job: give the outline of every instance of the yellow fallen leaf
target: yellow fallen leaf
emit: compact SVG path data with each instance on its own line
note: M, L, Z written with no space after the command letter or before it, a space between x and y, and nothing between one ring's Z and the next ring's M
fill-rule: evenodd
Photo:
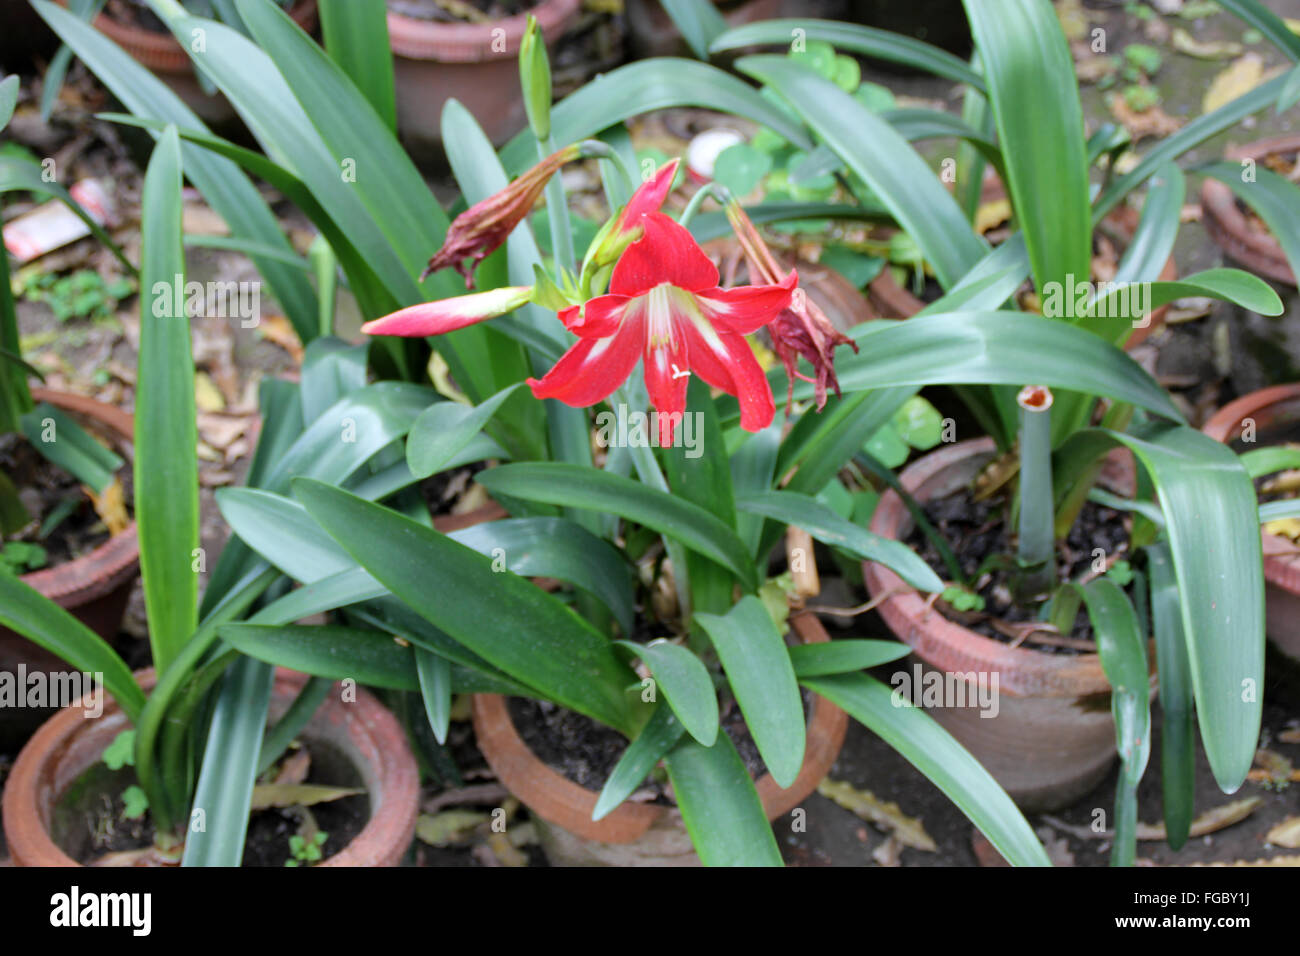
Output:
M307 784L272 784L257 784L253 789L250 807L252 810L298 806L306 807L364 793L363 789L349 788Z
M477 827L491 820L489 813L460 809L451 809L435 814L421 814L417 820L416 835L423 842L436 847L445 847L464 841Z
M1300 849L1300 816L1289 818L1274 826L1267 834L1265 838L1267 843L1291 849Z
M1010 199L1002 198L981 205L977 210L974 224L976 232L983 234L1004 223L1010 219L1011 213Z
M90 498L94 509L109 530L110 535L116 535L125 530L130 520L126 510L123 488L118 478L114 477L101 495L96 495L94 491L88 487L84 489Z
M1217 42L1213 41L1205 42L1197 40L1187 31L1180 27L1175 27L1171 37L1172 45L1177 51L1196 58L1215 60L1241 55L1243 48L1240 43L1229 41Z
M1261 804L1261 797L1254 796L1220 805L1198 816L1193 822L1190 829L1190 837L1200 837L1237 823L1249 816ZM1162 841L1166 839L1165 824L1147 824L1139 822L1136 828L1136 836L1139 841Z
M905 816L896 803L881 801L870 792L856 789L846 782L831 780L827 777L818 787L818 792L838 805L864 819L898 839L903 845L931 852L937 852L938 847L926 831L920 819Z
M1267 522L1263 525L1263 529L1266 533L1283 536L1295 541L1300 541L1300 519L1292 518L1285 518Z
M198 410L204 412L219 412L225 409L225 398L207 373L200 370L195 373L195 399Z
M1255 53L1248 53L1233 62L1213 79L1203 97L1202 104L1202 111L1207 114L1245 94L1260 84L1263 79L1263 59Z

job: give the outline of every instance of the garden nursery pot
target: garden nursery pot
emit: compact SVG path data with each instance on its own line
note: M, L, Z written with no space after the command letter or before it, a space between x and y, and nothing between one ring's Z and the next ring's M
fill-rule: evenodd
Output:
M234 118L235 112L222 94L208 92L200 84L190 57L170 31L155 31L116 19L107 12L100 12L93 22L95 28L113 41L170 87L200 118L212 123L221 123ZM288 12L297 24L309 32L315 27L318 12L316 0L298 0ZM61 5L67 6L66 0L57 0Z
M548 860L554 865L609 866L671 866L700 864L676 807L627 801L599 821L590 819L599 793L574 783L543 762L527 747L511 720L505 696L477 693L473 699L473 724L479 748L501 783L529 808ZM823 698L814 696L808 721L805 760L793 785L783 791L767 773L755 782L768 819L774 819L792 810L815 789L833 764L843 744L848 722L848 714ZM804 643L819 643L830 640L818 619L810 613L793 613L790 620L795 632Z
M73 614L98 635L111 642L119 630L132 587L139 571L139 552L136 525L132 520L123 531L92 550L70 561L23 575L20 580ZM31 394L37 402L46 402L80 417L84 422L110 440L120 454L129 460L133 433L132 415L117 408L83 396L34 387ZM52 654L9 629L0 626L0 672L18 673L20 665L28 673L68 672L68 665ZM51 710L31 708L6 708L0 712L0 746L14 746L26 739Z
M316 740L344 756L358 771L370 802L370 817L363 830L343 850L317 864L323 866L397 866L414 838L418 801L418 772L403 730L396 719L369 693L358 687L355 701L344 702L336 691L329 694L299 736L309 744ZM79 865L50 834L56 805L80 776L101 759L104 750L129 723L112 698L106 700L101 717L88 719L77 706L65 708L44 724L19 755L6 782L3 800L3 830L15 866L74 866ZM288 708L307 679L305 675L279 667L275 674L270 713L273 721ZM136 676L146 691L155 684L152 670L139 672Z
M1260 275L1295 286L1297 280L1277 239L1269 233L1256 230L1237 203L1236 196L1230 188L1216 179L1206 177L1200 190L1205 230L1228 256ZM1252 159L1261 165L1270 155L1294 155L1300 152L1300 134L1262 140L1227 150L1224 157L1231 162Z
M485 134L498 146L525 126L528 119L519 89L518 51L528 22L526 12L493 22L448 24L422 20L396 13L390 7L387 17L390 45L393 53L398 126L405 144L413 151L432 156L439 155L441 116L447 100L454 98L482 123ZM545 0L528 11L534 16L548 45L554 44L577 19L583 0Z
M1116 757L1115 730L1110 710L1110 689L1097 654L1053 655L1026 646L1012 647L949 621L887 567L868 561L863 564L864 582L886 625L914 651L908 666L919 664L924 676L935 670L945 675L974 675L989 689L997 679L996 715L984 716L976 694L967 694L966 705L925 708L975 757L1023 809L1037 811L1064 807L1099 783ZM899 475L904 488L919 502L943 497L968 485L996 452L991 437L949 445L916 461ZM913 524L901 498L891 490L881 497L870 530L892 540L905 540Z
M1300 548L1286 537L1262 532L1264 561L1266 616L1266 634L1290 660L1300 664ZM1212 438L1231 445L1239 440L1247 420L1253 420L1259 447L1265 447L1268 433L1294 430L1300 423L1300 383L1270 387L1243 396L1223 407L1205 424L1203 431Z

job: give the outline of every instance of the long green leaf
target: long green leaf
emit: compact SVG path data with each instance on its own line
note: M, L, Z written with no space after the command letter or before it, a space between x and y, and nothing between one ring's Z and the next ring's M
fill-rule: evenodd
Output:
M457 402L438 402L433 404L418 417L412 427L407 442L407 462L413 474L420 478L424 478L444 469L447 463L484 428L501 406L522 383L517 383L499 392L478 405L467 406Z
M1300 277L1300 187L1269 169L1259 166L1254 171L1254 182L1243 181L1243 169L1237 164L1219 163L1199 170L1227 185L1235 196L1248 205L1264 222L1282 249L1293 272Z
M129 669L115 651L101 638L68 612L11 574L0 573L0 623L57 656L78 671L102 675L105 688L115 699L133 725L138 722L145 698Z
M677 27L697 58L707 61L711 43L727 30L727 23L709 0L662 0L662 6Z
M803 764L806 742L806 732L800 692L784 641L765 605L759 598L750 595L743 598L725 615L698 613L694 618L706 631L721 661L729 683L744 716L746 724L773 779L784 789L793 785Z
M630 796L641 784L657 763L670 752L684 733L684 728L671 707L665 703L658 706L641 732L620 758L602 788L592 814L592 820L600 820Z
M413 648L396 643L392 636L375 631L336 625L262 625L239 623L223 625L218 629L221 637L243 653L264 662L333 680L351 679L365 685L410 691L420 690Z
M662 639L643 644L626 641L616 642L622 647L641 659L650 670L667 703L680 721L682 727L704 746L712 746L717 737L719 726L719 714L715 690L707 669L697 656L686 648Z
M737 68L768 83L798 108L811 127L839 154L846 164L868 184L920 248L943 288L952 287L987 251L987 245L973 231L955 201L912 147L886 122L848 94L807 67L787 57L763 55L741 58Z
M774 835L752 781L727 734L720 734L713 746L707 748L685 735L665 759L675 796L688 832L699 856L706 866L782 866L782 861Z
M325 47L330 56L352 80L390 131L396 132L396 113L393 59L388 32L386 7L372 3L357 3L353 0L318 0Z
M1163 713L1161 748L1163 811L1167 841L1172 849L1181 849L1188 837L1193 816L1195 773L1194 701L1192 679L1182 624L1177 582L1168 545L1162 541L1146 549L1150 582L1150 607L1156 647L1160 702Z
M815 644L802 644L788 648L789 655L797 677L801 679L845 673L871 668L900 659L911 652L909 646L893 641L854 639L843 639Z
M559 601L527 581L507 572L495 573L492 560L420 524L319 481L297 479L293 491L320 525L387 588L434 626L512 676L540 689L554 700L617 729L627 729L629 717L622 688L635 682L635 675L617 659L608 641Z
M134 478L135 514L140 542L140 560L155 668L164 671L197 626L198 576L192 567L199 544L199 520L196 413L189 316L175 304L183 301L184 263L181 242L181 159L178 135L173 127L159 140L146 172L143 195L141 328L136 401Z
M438 743L445 745L449 728L452 702L452 676L451 663L446 658L417 646L414 650L417 674L428 721Z
M800 683L835 703L878 735L935 784L976 825L1003 857L1014 865L1050 866L1047 855L1024 816L987 771L930 716L904 699L896 700L890 688L865 674L844 674L833 676L802 679Z
M627 478L603 472L561 463L536 463L528 462L499 466L478 474L475 479L490 492L554 505L614 513L678 540L687 547L724 566L737 575L748 589L757 589L756 567L744 544L730 527L704 508Z

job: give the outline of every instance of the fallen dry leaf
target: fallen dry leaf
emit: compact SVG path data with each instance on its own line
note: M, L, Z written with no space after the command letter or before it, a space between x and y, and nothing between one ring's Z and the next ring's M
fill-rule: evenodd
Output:
M447 847L464 841L475 829L491 820L490 814L484 812L459 809L451 809L435 814L421 814L417 820L416 835L423 842L436 847Z
M1276 825L1266 834L1265 839L1267 843L1291 849L1300 849L1300 816L1295 816L1287 819Z
M1278 733L1277 740L1282 743L1295 744L1300 743L1300 728L1289 728Z
M1198 41L1188 31L1181 27L1175 27L1172 33L1171 42L1174 49L1186 55L1201 59L1213 60L1224 59L1241 55L1243 48L1240 43L1231 41Z
M202 412L221 412L225 407L225 398L212 379L206 372L200 370L195 372L195 398L197 409Z
M100 496L88 487L83 487L92 502L94 509L108 529L111 535L118 535L131 523L127 513L123 489L119 479L115 476Z
M838 805L866 820L885 832L895 836L906 846L931 852L937 852L938 847L926 831L920 819L905 816L896 803L882 801L869 792L856 789L846 782L836 781L826 778L818 785L818 792Z
M978 233L983 234L1008 221L1011 216L1011 207L1009 199L1003 198L981 204L976 213L974 228Z
M1190 829L1190 837L1200 837L1240 822L1256 810L1262 801L1260 797L1254 796L1220 805L1198 816L1193 822ZM1162 841L1167 838L1163 822L1154 825L1139 822L1136 829L1137 839L1143 841Z
M1291 778L1294 771L1293 763L1285 756L1264 748L1259 748L1255 756L1255 764L1268 775L1268 779L1277 783L1285 782Z
M1128 131L1135 142L1148 136L1161 137L1166 136L1180 129L1182 125L1181 121L1169 115L1157 104L1141 112L1133 110L1122 95L1116 93L1109 96L1108 105L1111 113Z
M311 806L319 803L328 802L364 793L363 789L306 784L276 784L259 784L254 787L250 808L254 810L298 806Z
M493 831L489 834L486 843L488 848L500 865L508 867L525 867L529 864L527 854L517 848L506 833Z
M881 867L897 867L901 865L901 853L904 845L896 836L890 835L872 852L872 859Z
M1246 93L1260 84L1264 79L1263 59L1256 53L1247 53L1234 61L1212 80L1203 97L1202 104L1202 111L1207 114Z
M310 752L304 748L300 748L289 756L283 761L274 781L276 785L302 784L306 779L311 763Z
M264 316L257 326L262 337L285 350L297 363L301 363L303 356L303 349L297 335L289 321L282 315Z

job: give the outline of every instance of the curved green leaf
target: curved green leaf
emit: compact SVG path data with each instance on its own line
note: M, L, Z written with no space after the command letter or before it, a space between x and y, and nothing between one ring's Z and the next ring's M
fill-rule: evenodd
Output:
M712 746L718 734L719 718L716 694L709 673L698 657L685 647L661 639L644 644L621 640L616 643L642 660L652 673L668 704L688 733L706 747Z
M332 680L352 679L361 684L407 691L420 691L413 648L396 643L393 637L376 631L335 625L261 625L249 623L223 624L218 630L221 637L243 653L258 660Z
M799 679L828 676L868 669L903 658L911 652L909 646L893 641L858 639L846 639L814 644L803 644L787 648L796 675Z
M641 784L659 761L667 755L682 737L684 729L671 707L662 703L655 710L639 735L630 744L614 767L601 790L591 818L597 822L626 800Z
M517 390L522 383L517 383L499 392L477 405L469 406L456 402L437 402L431 405L415 420L407 439L407 463L412 473L419 478L426 478L439 471L481 431L507 398Z
M1258 165L1254 170L1254 182L1243 181L1243 171L1240 165L1229 163L1217 163L1199 171L1227 185L1235 196L1250 207L1268 227L1273 237L1280 245L1293 272L1300 277L1300 187L1270 169Z
M1159 697L1163 715L1161 740L1162 804L1167 841L1172 849L1179 850L1187 840L1193 818L1195 777L1194 697L1191 673L1183 631L1177 582L1168 544L1160 542L1146 549L1148 574L1150 578L1150 607L1156 647Z

